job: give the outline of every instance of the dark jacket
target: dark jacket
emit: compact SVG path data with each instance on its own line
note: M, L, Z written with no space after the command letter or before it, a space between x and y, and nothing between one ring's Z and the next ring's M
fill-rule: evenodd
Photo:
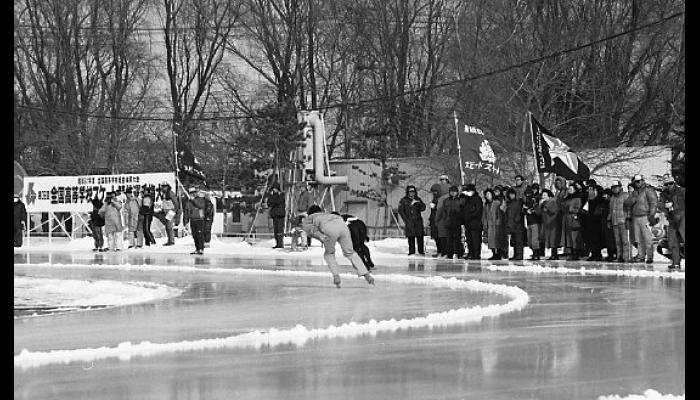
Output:
M412 199L407 196L401 199L399 203L398 211L405 224L405 234L407 237L424 236L424 227L421 212L426 209L425 203L417 196ZM416 199L416 203L411 203Z
M153 215L154 211L154 198L151 194L148 194L144 195L141 202L141 206L139 210L139 214L145 216L149 215Z
M519 198L514 199L506 201L505 219L506 227L506 232L510 233L512 232L516 232L523 229L523 201Z
M271 193L267 201L269 209L269 216L272 218L285 218L285 198L282 192L278 193Z
M463 201L463 223L466 229L474 231L481 231L483 227L482 219L483 215L483 204L482 200L478 194L474 193L474 195L470 196L465 195L462 197Z
M194 220L205 220L207 212L211 212L212 206L210 201L203 197L192 197L187 203L183 215L183 223L186 224Z
M16 201L18 202L14 202L14 228L16 229L21 228L23 222L27 225L27 214L25 204L20 201Z
M103 201L98 198L92 198L91 202L93 206L93 210L90 214L90 222L93 226L102 227L105 225L105 220L103 216L99 212L103 205Z
M676 228L678 227L685 216L685 188L677 185L674 185L672 189L663 191L661 197L659 208L666 213L667 218L671 227ZM672 203L671 208L667 208L665 204L669 202Z
M449 230L461 229L463 217L462 216L463 201L458 197L449 197L444 199L442 206L438 210L436 221L440 224L444 224L445 228Z

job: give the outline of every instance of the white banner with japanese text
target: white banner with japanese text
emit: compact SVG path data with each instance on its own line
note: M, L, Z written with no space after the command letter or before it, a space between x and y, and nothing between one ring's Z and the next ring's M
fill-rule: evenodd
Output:
M171 172L161 173L127 174L109 175L54 176L25 176L21 199L25 204L27 212L77 212L86 213L92 211L91 200L96 193L123 190L130 188L140 191L146 188L158 189L163 182L167 182L174 190L175 186L175 173Z

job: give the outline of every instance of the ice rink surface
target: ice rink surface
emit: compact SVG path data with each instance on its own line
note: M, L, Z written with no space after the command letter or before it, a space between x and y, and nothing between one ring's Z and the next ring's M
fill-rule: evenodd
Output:
M663 394L685 394L685 278L565 274L488 270L488 266L527 266L531 263L445 260L375 256L376 275L395 274L424 277L440 276L515 286L527 292L530 300L524 308L474 322L314 340L299 346L291 343L255 348L233 348L172 352L123 360L112 358L24 368L14 365L14 399L595 399L602 395L642 393L651 388ZM266 248L264 258L215 254L195 257L186 254L94 253L87 251L16 251L14 275L50 279L133 281L161 283L182 290L181 296L113 308L14 319L14 353L109 347L126 342L172 343L236 336L256 330L289 329L299 324L314 329L351 322L413 318L457 308L501 304L510 300L502 295L379 280L374 288L358 278L344 278L342 289L336 289L328 276L249 276L206 271L215 267L327 272L320 258L289 257ZM636 268L640 266L587 263L542 263L538 265L593 269ZM117 267L121 265L172 266L174 271L164 269L139 271ZM115 268L73 267L68 264L101 264ZM175 271L179 265L198 268L190 272ZM662 272L666 265L654 264Z

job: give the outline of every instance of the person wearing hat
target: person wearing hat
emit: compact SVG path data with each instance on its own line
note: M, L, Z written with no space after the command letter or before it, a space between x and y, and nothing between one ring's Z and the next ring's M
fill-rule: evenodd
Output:
M677 185L674 178L670 174L666 174L663 178L664 188L661 195L660 208L665 214L668 221L667 233L668 239L668 246L671 251L671 257L672 263L669 267L670 270L680 270L680 262L681 256L680 252L681 246L685 246L685 188Z
M281 191L278 183L274 183L271 187L267 201L267 204L269 208L269 215L273 222L273 229L276 245L272 248L283 248L284 246L283 242L284 236L284 221L286 213L284 196Z
M23 202L21 202L19 194L14 194L14 247L21 247L23 243L23 233L26 229L27 221L27 215L26 208Z
M160 211L155 213L154 216L165 226L168 239L164 246L170 246L175 244L174 239L174 226L178 225L181 217L181 210L180 201L172 190L170 185L166 180L160 184L160 194L162 206Z
M324 259L333 277L333 284L340 288L341 281L338 270L339 266L335 257L335 245L339 242L344 256L350 260L358 275L364 277L368 284L374 284L374 279L359 256L354 250L350 231L346 223L340 215L325 212L317 205L312 205L308 210L308 217L304 219L302 227L306 231L307 235L315 237L323 243L324 251Z
M451 186L448 192L448 196L438 208L436 219L437 223L443 227L443 229L439 228L440 240L442 240L443 257L450 259L455 257L461 258L464 252L461 237L461 229L463 218L463 201L458 197L459 191L458 186Z
M646 184L642 175L635 175L633 179L633 185L635 190L629 194L624 204L630 209L632 218L632 228L634 231L634 236L638 242L638 254L632 259L636 262L645 262L649 264L653 263L653 258L654 252L652 240L651 226L655 225L659 222L656 217L658 198L655 190Z
M122 202L117 197L115 192L107 192L103 207L98 211L99 215L103 217L105 222L104 228L104 232L107 237L109 245L107 249L111 249L113 251L121 251L123 242L119 239L122 237L124 229L122 221L121 210L123 206Z
M204 233L204 248L210 248L212 226L216 208L216 198L213 192L207 191L202 191L205 199L210 203L211 207L208 207L205 214Z
M477 192L474 184L470 183L465 186L462 198L463 202L463 222L465 229L465 239L467 246L467 251L466 258L473 260L480 260L483 225L482 221L483 211L483 201Z
M204 242L205 216L208 208L211 208L211 203L204 198L204 193L195 187L192 187L187 190L190 196L186 204L183 216L183 222L185 225L189 223L190 229L195 245L195 251L191 252L192 255L199 255L203 254L204 246Z

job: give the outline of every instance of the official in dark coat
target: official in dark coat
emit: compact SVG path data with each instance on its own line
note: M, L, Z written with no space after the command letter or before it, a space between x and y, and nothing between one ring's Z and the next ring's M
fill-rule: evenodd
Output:
M426 209L426 205L417 195L417 190L415 186L409 185L406 189L406 196L400 200L398 210L399 214L404 222L405 226L405 235L408 241L409 249L408 255L414 255L416 250L416 241L419 255L424 255L424 227L421 213Z
M15 194L14 197L14 247L21 247L23 243L23 231L26 230L27 222L27 214L25 205L21 202L19 194Z
M513 261L523 260L523 251L524 245L523 234L524 230L523 211L523 201L521 198L517 198L516 190L510 189L506 192L507 198L505 206L505 214L506 232L510 239L510 244L514 249L514 256L508 259Z
M680 249L686 245L685 238L685 188L676 184L674 178L670 175L664 175L664 187L659 204L660 208L666 215L669 224L667 228L668 246L671 251L671 257L672 263L669 269L673 269L680 270L680 262L681 256Z
M440 235L443 242L442 247L444 251L443 255L449 259L455 256L461 258L464 251L461 239L462 214L463 202L458 196L458 188L452 185L449 189L449 197L444 200L442 206L438 210L436 221L440 224L444 225L446 232L446 237Z
M602 261L602 256L601 251L603 247L603 221L604 205L605 201L603 197L603 192L601 186L590 186L587 191L588 195L587 211L582 210L583 220L583 239L587 250L592 255L585 261Z
M204 254L205 217L209 208L211 208L211 202L206 199L203 192L200 191L196 188L189 188L190 198L186 205L183 217L183 224L189 223L191 232L195 246L195 250L189 254L198 255Z
M283 248L284 228L284 219L286 214L285 205L285 199L283 193L281 192L279 184L275 184L272 185L269 197L268 196L267 204L269 208L269 215L273 222L273 227L276 244L273 248Z
M483 227L482 219L483 215L483 203L477 192L474 184L466 184L462 199L464 203L463 208L463 222L465 229L465 239L468 251L467 259L479 260L481 251L481 243Z
M95 194L91 201L93 208L92 212L90 214L89 224L92 231L94 242L94 247L93 251L97 251L101 252L105 251L104 246L103 228L105 224L104 216L100 215L99 211L104 205L103 201L105 194L104 190L102 190Z

